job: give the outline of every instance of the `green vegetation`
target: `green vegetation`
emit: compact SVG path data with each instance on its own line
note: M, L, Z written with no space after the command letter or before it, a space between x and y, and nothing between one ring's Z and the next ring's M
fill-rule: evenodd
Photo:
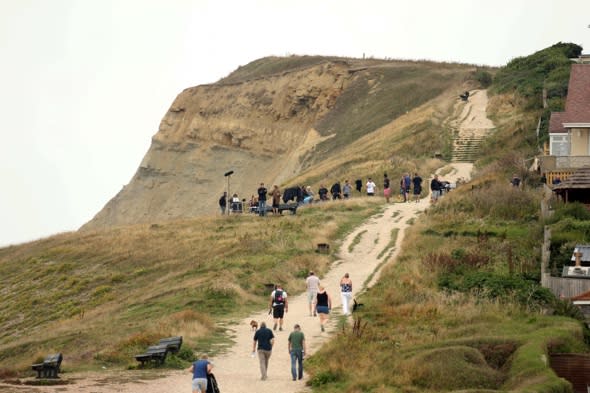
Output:
M4 288L3 309L0 319L0 369L29 370L32 359L54 351L68 352L68 369L74 369L89 361L87 354L92 354L97 365L135 367L134 354L140 353L160 338L175 335L184 335L186 349L192 351L215 350L227 338L219 323L264 306L268 283L282 282L295 292L304 290L301 279L310 269L322 274L328 269L331 257L315 254L315 244L326 241L333 243L362 220L378 211L378 205L351 201L343 204L329 204L301 210L296 216L260 221L251 216L196 220L124 227L103 231L62 234L28 244L0 249L0 287ZM178 367L191 356L180 354L169 366Z
M356 313L354 326L345 328L339 336L323 348L308 363L313 388L322 392L413 392L467 391L558 392L569 391L569 384L556 377L547 364L539 361L554 352L587 352L590 341L578 310L540 286L540 254L544 221L540 216L541 191L536 188L538 179L525 172L525 188L521 191L509 186L507 173L521 173L523 157L530 157L538 151L534 131L539 110L530 102L537 102L544 82L541 71L531 72L532 64L544 64L551 56L543 54L516 60L500 71L492 86L496 93L489 108L498 129L484 148L474 180L445 197L414 225L406 236L397 263L384 269L377 284L361 296L365 307ZM571 241L588 236L587 224L572 217L588 219L583 209L572 205L567 212L556 210L553 237L558 232ZM571 57L560 43L548 51L556 56Z
M360 243L362 237L367 231L365 230L358 233L350 244L348 248L348 252L351 253L354 249L354 247Z
M578 57L582 51L582 47L572 43L559 43L525 57L519 57L512 60L496 74L491 90L500 93L516 92L526 100L526 108L530 110L543 110L543 89L545 89L548 107L542 113L541 133L540 142L548 141L548 124L551 111L562 111L564 108L568 85L571 63L570 59Z
M320 56L294 56L283 57L266 57L251 62L244 66L241 66L226 77L218 82L223 84L234 83L239 83L249 80L267 77L277 74L293 71L297 69L304 68L331 61L341 61L344 59L338 58L332 58Z
M577 203L570 203L566 204L558 202L553 203L555 207L554 214L546 221L551 231L550 260L549 267L552 275L560 276L564 266L572 266L571 257L574 249L577 244L588 244L590 241L590 212L583 204Z

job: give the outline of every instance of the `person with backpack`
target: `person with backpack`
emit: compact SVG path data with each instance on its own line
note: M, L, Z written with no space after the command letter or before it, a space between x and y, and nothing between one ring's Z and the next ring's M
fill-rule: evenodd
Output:
M274 321L273 330L277 330L277 324L281 332L283 329L283 321L284 313L288 312L288 308L287 293L283 289L279 283L275 289L270 296L270 308L272 309L272 313Z

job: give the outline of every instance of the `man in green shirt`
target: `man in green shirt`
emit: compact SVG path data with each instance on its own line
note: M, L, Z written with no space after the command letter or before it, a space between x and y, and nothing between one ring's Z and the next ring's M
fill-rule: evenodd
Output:
M304 334L301 329L299 324L295 324L294 329L290 334L288 338L288 347L290 355L291 361L291 370L293 382L297 379L301 380L303 375L303 357L306 350L306 344ZM296 362L298 366L298 372L297 374Z

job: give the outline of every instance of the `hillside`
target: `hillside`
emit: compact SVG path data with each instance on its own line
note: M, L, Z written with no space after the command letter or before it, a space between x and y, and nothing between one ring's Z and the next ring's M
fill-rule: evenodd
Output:
M30 373L30 363L47 353L61 351L68 355L63 378L75 384L62 391L76 391L76 378L88 378L87 370L98 371L88 391L107 391L132 378L135 391L147 391L145 380L165 376L188 381L188 375L169 368L183 369L196 354L207 352L215 356L227 349L237 329L250 329L240 320L254 314L265 318L270 283L282 282L294 296L304 291L303 279L309 270L334 281L342 262L338 255L355 254L346 261L367 268L365 253L381 269L378 275L354 285L363 308L347 321L336 309L331 318L331 338L306 361L307 383L317 392L398 392L569 391L569 384L555 376L545 360L554 352L587 352L590 336L567 305L539 286L539 259L542 225L538 179L521 164L539 151L534 129L542 110L513 88L501 91L492 83L487 111L460 102L457 95L465 90L485 94L479 75L496 72L466 65L305 57L261 59L244 66L215 84L184 90L169 109L150 149L132 181L80 232L61 234L27 244L0 249L0 283L3 299L0 321L0 375L12 381L10 393L32 390L15 384ZM433 205L424 199L421 209L355 194L351 201L316 204L298 210L297 215L261 218L249 215L213 217L217 195L224 190L224 170L235 169L231 188L247 198L260 181L285 185L331 183L336 180L374 177L379 182L386 171L395 184L403 172L419 172L426 181L435 172L451 179L452 136L476 116L489 117L496 128L485 125L486 137L470 180ZM132 357L163 336L184 335L184 351L168 360L165 369L138 371ZM410 227L398 246L396 230L363 232L369 226L383 222ZM509 177L523 171L523 189L508 186ZM315 253L319 242L330 243L332 254ZM249 357L249 345L232 348L242 358ZM359 290L372 279L374 285L365 291ZM539 73L518 70L523 77ZM156 380L148 386L163 390ZM219 167L226 160L236 166ZM231 379L233 370L222 370ZM52 390L35 387L38 393Z
M24 245L0 249L1 283L6 292L0 324L4 333L0 338L0 367L25 369L31 358L48 351L62 350L67 353L70 366L88 362L127 363L132 355L159 334L179 332L193 338L186 345L203 345L203 335L217 319L260 305L265 283L281 280L290 283L310 268L322 273L331 259L313 253L314 243L337 240L353 222L369 215L379 206L334 207L302 213L276 222L262 223L245 216L230 221L198 215L204 211L216 211L214 205L225 184L223 173L230 167L237 173L232 177L232 190L253 189L260 180L297 184L303 181L317 189L320 183L349 177L381 177L384 170L389 170L393 178L403 171L421 171L428 174L443 163L432 156L439 151L450 157L450 130L445 120L454 113L458 92L478 84L470 78L475 68L467 65L302 57L262 59L241 68L216 84L187 89L178 96L163 120L150 149L133 180L80 232L63 234ZM339 133L336 129L348 123L347 118L355 118L360 128ZM223 331L215 332L213 340L219 340ZM311 228L303 233L296 233L299 227ZM288 269L279 268L281 260L287 263ZM219 167L230 159L232 166ZM283 142L273 143L272 135ZM225 281L214 280L223 274Z
M118 225L157 222L215 214L217 200L227 186L225 172L232 170L231 193L237 192L241 198L250 198L261 181L267 184L292 185L289 181L331 158L344 155L358 140L440 96L454 97L467 86L463 86L475 69L471 66L452 64L292 56L294 57L260 59L240 68L217 83L189 88L179 94L164 117L148 151L130 182L89 222L82 229L106 228ZM412 147L412 153L422 156L432 156L435 151L442 151L449 142L446 136L422 132L437 126L431 119L423 119L420 123L410 120L414 129L406 131L405 136L395 127L389 131L398 134L381 143L379 150L393 154L397 141L404 139L408 132L422 133L425 144ZM370 174L365 167L352 174L350 166L360 162L366 164L367 157L361 154L345 159L349 175L364 177ZM332 183L336 178L325 175L312 180L312 186L317 187L321 181Z

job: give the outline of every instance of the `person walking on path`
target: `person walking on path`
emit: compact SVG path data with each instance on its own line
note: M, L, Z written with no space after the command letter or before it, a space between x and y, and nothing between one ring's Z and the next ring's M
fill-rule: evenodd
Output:
M391 190L390 187L390 181L387 174L385 172L384 176L383 185L384 189L383 192L387 203L391 202L390 201Z
M431 182L430 186L431 190L431 202L435 204L438 200L441 194L442 184L439 180L439 179L438 175L435 175Z
M276 185L274 185L272 193L272 207L273 215L278 215L279 213L279 208L280 204L281 194L279 187Z
M282 289L281 285L277 285L276 289L271 293L270 300L270 307L272 311L274 321L273 330L277 330L277 322L281 332L283 329L283 323L284 313L288 312L288 306L287 293Z
M288 338L288 348L291 360L291 368L292 380L294 381L297 379L301 380L303 376L303 357L306 350L306 343L304 334L301 330L300 324L295 324L293 332L291 332Z
M349 199L350 196L352 192L352 187L347 179L346 179L342 188L342 194L344 199Z
M218 203L219 203L220 210L222 215L225 215L227 203L227 192L224 192L222 196L220 198Z
M366 184L366 191L368 196L374 196L375 194L376 188L376 184L371 180L373 179L369 178L367 183Z
M306 278L306 282L307 296L309 307L309 316L317 316L316 311L313 307L313 304L316 298L317 293L319 288L320 282L319 278L315 275L313 271L310 271L308 277Z
M264 216L265 214L266 206L267 190L264 185L264 183L260 183L260 186L257 191L258 195L258 212L260 216Z
M352 282L350 278L348 273L345 274L340 281L341 294L342 304L342 311L344 315L350 315L350 306L352 298Z
M409 173L405 173L403 177L404 198L404 202L409 202L409 195L411 183L411 179Z
M320 320L320 327L322 332L326 331L325 330L325 325L328 319L331 308L331 298L323 286L320 286L318 292L316 296L315 304L315 308Z
M253 340L252 356L254 356L256 349L257 349L260 366L261 380L266 380L267 378L268 363L272 353L272 348L274 344L274 336L273 331L267 328L265 322L261 322L259 328L254 335Z
M192 385L192 393L206 393L207 389L207 375L210 374L213 366L211 362L209 362L207 355L202 355L200 359L194 362L187 370L189 372L193 374Z
M413 179L412 178L413 188L413 196L416 203L417 203L421 200L420 199L422 188L422 178L417 174L419 173L415 173Z

